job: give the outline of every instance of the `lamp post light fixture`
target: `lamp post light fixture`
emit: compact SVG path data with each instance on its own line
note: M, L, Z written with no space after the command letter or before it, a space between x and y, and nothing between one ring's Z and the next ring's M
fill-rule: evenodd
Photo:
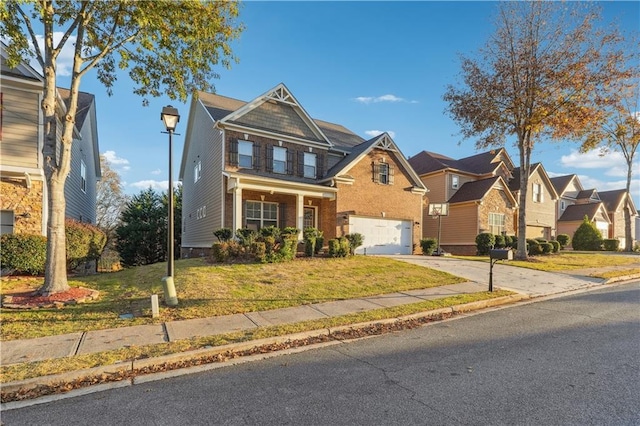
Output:
M168 181L168 201L167 258L167 276L163 278L163 286L165 303L169 306L176 306L178 301L174 283L174 210L173 206L174 202L173 185L172 154L172 137L180 117L178 110L170 105L163 107L161 115L161 119L164 123L166 131L169 135L169 167L168 172L169 176Z

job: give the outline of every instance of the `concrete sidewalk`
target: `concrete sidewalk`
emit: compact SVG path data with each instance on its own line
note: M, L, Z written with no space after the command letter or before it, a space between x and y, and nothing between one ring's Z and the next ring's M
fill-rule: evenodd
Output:
M489 263L443 257L419 256L388 256L395 259L447 272L468 279L463 283L355 299L341 300L266 311L169 322L160 324L142 325L84 332L24 340L14 340L1 343L0 364L6 365L60 358L106 351L132 346L156 344L191 338L217 335L255 329L259 327L287 324L310 320L321 319L383 308L392 307L457 295L488 291ZM604 284L604 280L531 270L498 263L494 266L493 275L494 289L508 289L529 298L561 293Z

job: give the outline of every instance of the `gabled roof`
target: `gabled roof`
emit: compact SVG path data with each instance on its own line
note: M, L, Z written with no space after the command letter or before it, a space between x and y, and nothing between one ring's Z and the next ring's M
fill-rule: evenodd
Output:
M529 176L533 175L536 171L542 176L551 192L552 199L556 200L560 197L553 183L546 172L542 164L538 162L530 165L530 171ZM509 182L509 188L512 192L516 192L520 190L520 174L521 168L517 167L512 170L512 178Z
M550 179L558 195L561 196L565 193L570 183L575 180L577 188L582 189L582 186L576 174L566 175L562 176L554 177Z
M8 58L6 50L7 45L2 41L0 41L0 75L7 76L9 75L18 77L22 79L28 79L36 82L43 83L44 81L42 74L34 69L27 61L23 61L14 68L9 68L6 62Z
M218 121L219 125L230 124L247 128L267 131L298 138L309 141L321 143L331 147L332 144L315 122L307 113L284 84L280 84L225 116Z
M628 200L632 215L638 214L633 201L632 197L630 197L628 192L624 189L619 189L617 190L603 191L598 193L600 199L604 204L607 212L615 212L624 208L624 204L626 200Z
M350 168L360 161L371 151L375 148L377 148L394 153L395 157L407 172L413 183L414 188L427 192L427 189L397 146L391 137L385 132L352 148L350 154L346 156L331 168L328 172L325 180L346 176Z
M507 187L506 183L500 175L488 178L464 183L448 201L451 204L477 201L481 201L492 189L496 188L503 189L506 196L512 202L513 206L517 206L517 202Z
M450 170L479 175L495 174L500 167L504 167L509 170L513 169L513 164L506 151L502 148L498 150L493 150L456 160L443 155L427 151L423 151L410 158L409 161L419 175L422 175L442 170Z
M600 211L601 216L606 217L608 224L610 221L603 203L597 203L575 204L567 206L561 217L558 220L558 222L582 221L586 215L592 222Z
M579 192L576 198L579 199L591 199L598 200L600 199L597 190L594 188L591 189L583 190Z
M245 109L249 103L244 101L206 92L198 92L198 98L209 114L214 121L224 121L231 117L236 116L238 111ZM338 148L349 148L361 144L365 140L348 129L341 125L320 120L315 119L311 119L315 125L325 137L332 145ZM254 114L253 120L251 117L245 118L245 121L256 121L260 118ZM286 125L275 123L275 127L279 127L283 128L283 132L287 132ZM239 124L251 125L251 123L236 123ZM300 133L291 135L299 137ZM263 129L266 130L277 130L275 129ZM286 113L286 110L279 112ZM292 129L287 130L291 133ZM293 117L295 121L295 116L289 115ZM311 136L316 139L315 135ZM242 121L242 117L238 120Z
M75 124L78 129L81 129L87 116L87 115L92 103L95 101L95 96L89 93L80 91L78 94L78 99L77 110L75 120L76 120ZM58 87L57 89L67 108L69 108L70 98L70 90Z

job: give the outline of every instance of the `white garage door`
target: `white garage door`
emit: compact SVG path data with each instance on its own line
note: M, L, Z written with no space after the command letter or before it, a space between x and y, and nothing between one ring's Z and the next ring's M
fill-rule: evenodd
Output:
M361 233L364 237L364 243L356 251L357 254L364 254L366 248L366 254L412 254L412 225L410 221L393 220L380 218L358 217L350 216L349 228L351 233Z

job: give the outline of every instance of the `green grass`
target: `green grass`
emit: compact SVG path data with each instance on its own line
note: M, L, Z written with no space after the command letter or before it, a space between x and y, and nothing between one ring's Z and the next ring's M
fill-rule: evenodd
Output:
M407 290L425 288L462 282L462 279L446 273L382 257L356 256L342 259L299 259L293 262L277 264L210 265L201 259L178 260L175 264L175 282L179 303L177 308L163 308L158 318L151 318L150 295L155 294L163 295L161 278L165 275L166 263L162 263L134 268L118 272L71 279L70 285L100 290L100 298L96 301L57 309L21 310L2 309L0 329L2 340L24 339L75 332L214 316L280 308L327 301L375 295ZM43 280L30 278L24 280L2 279L2 293L28 285L35 290ZM134 319L120 320L120 314L133 313Z

